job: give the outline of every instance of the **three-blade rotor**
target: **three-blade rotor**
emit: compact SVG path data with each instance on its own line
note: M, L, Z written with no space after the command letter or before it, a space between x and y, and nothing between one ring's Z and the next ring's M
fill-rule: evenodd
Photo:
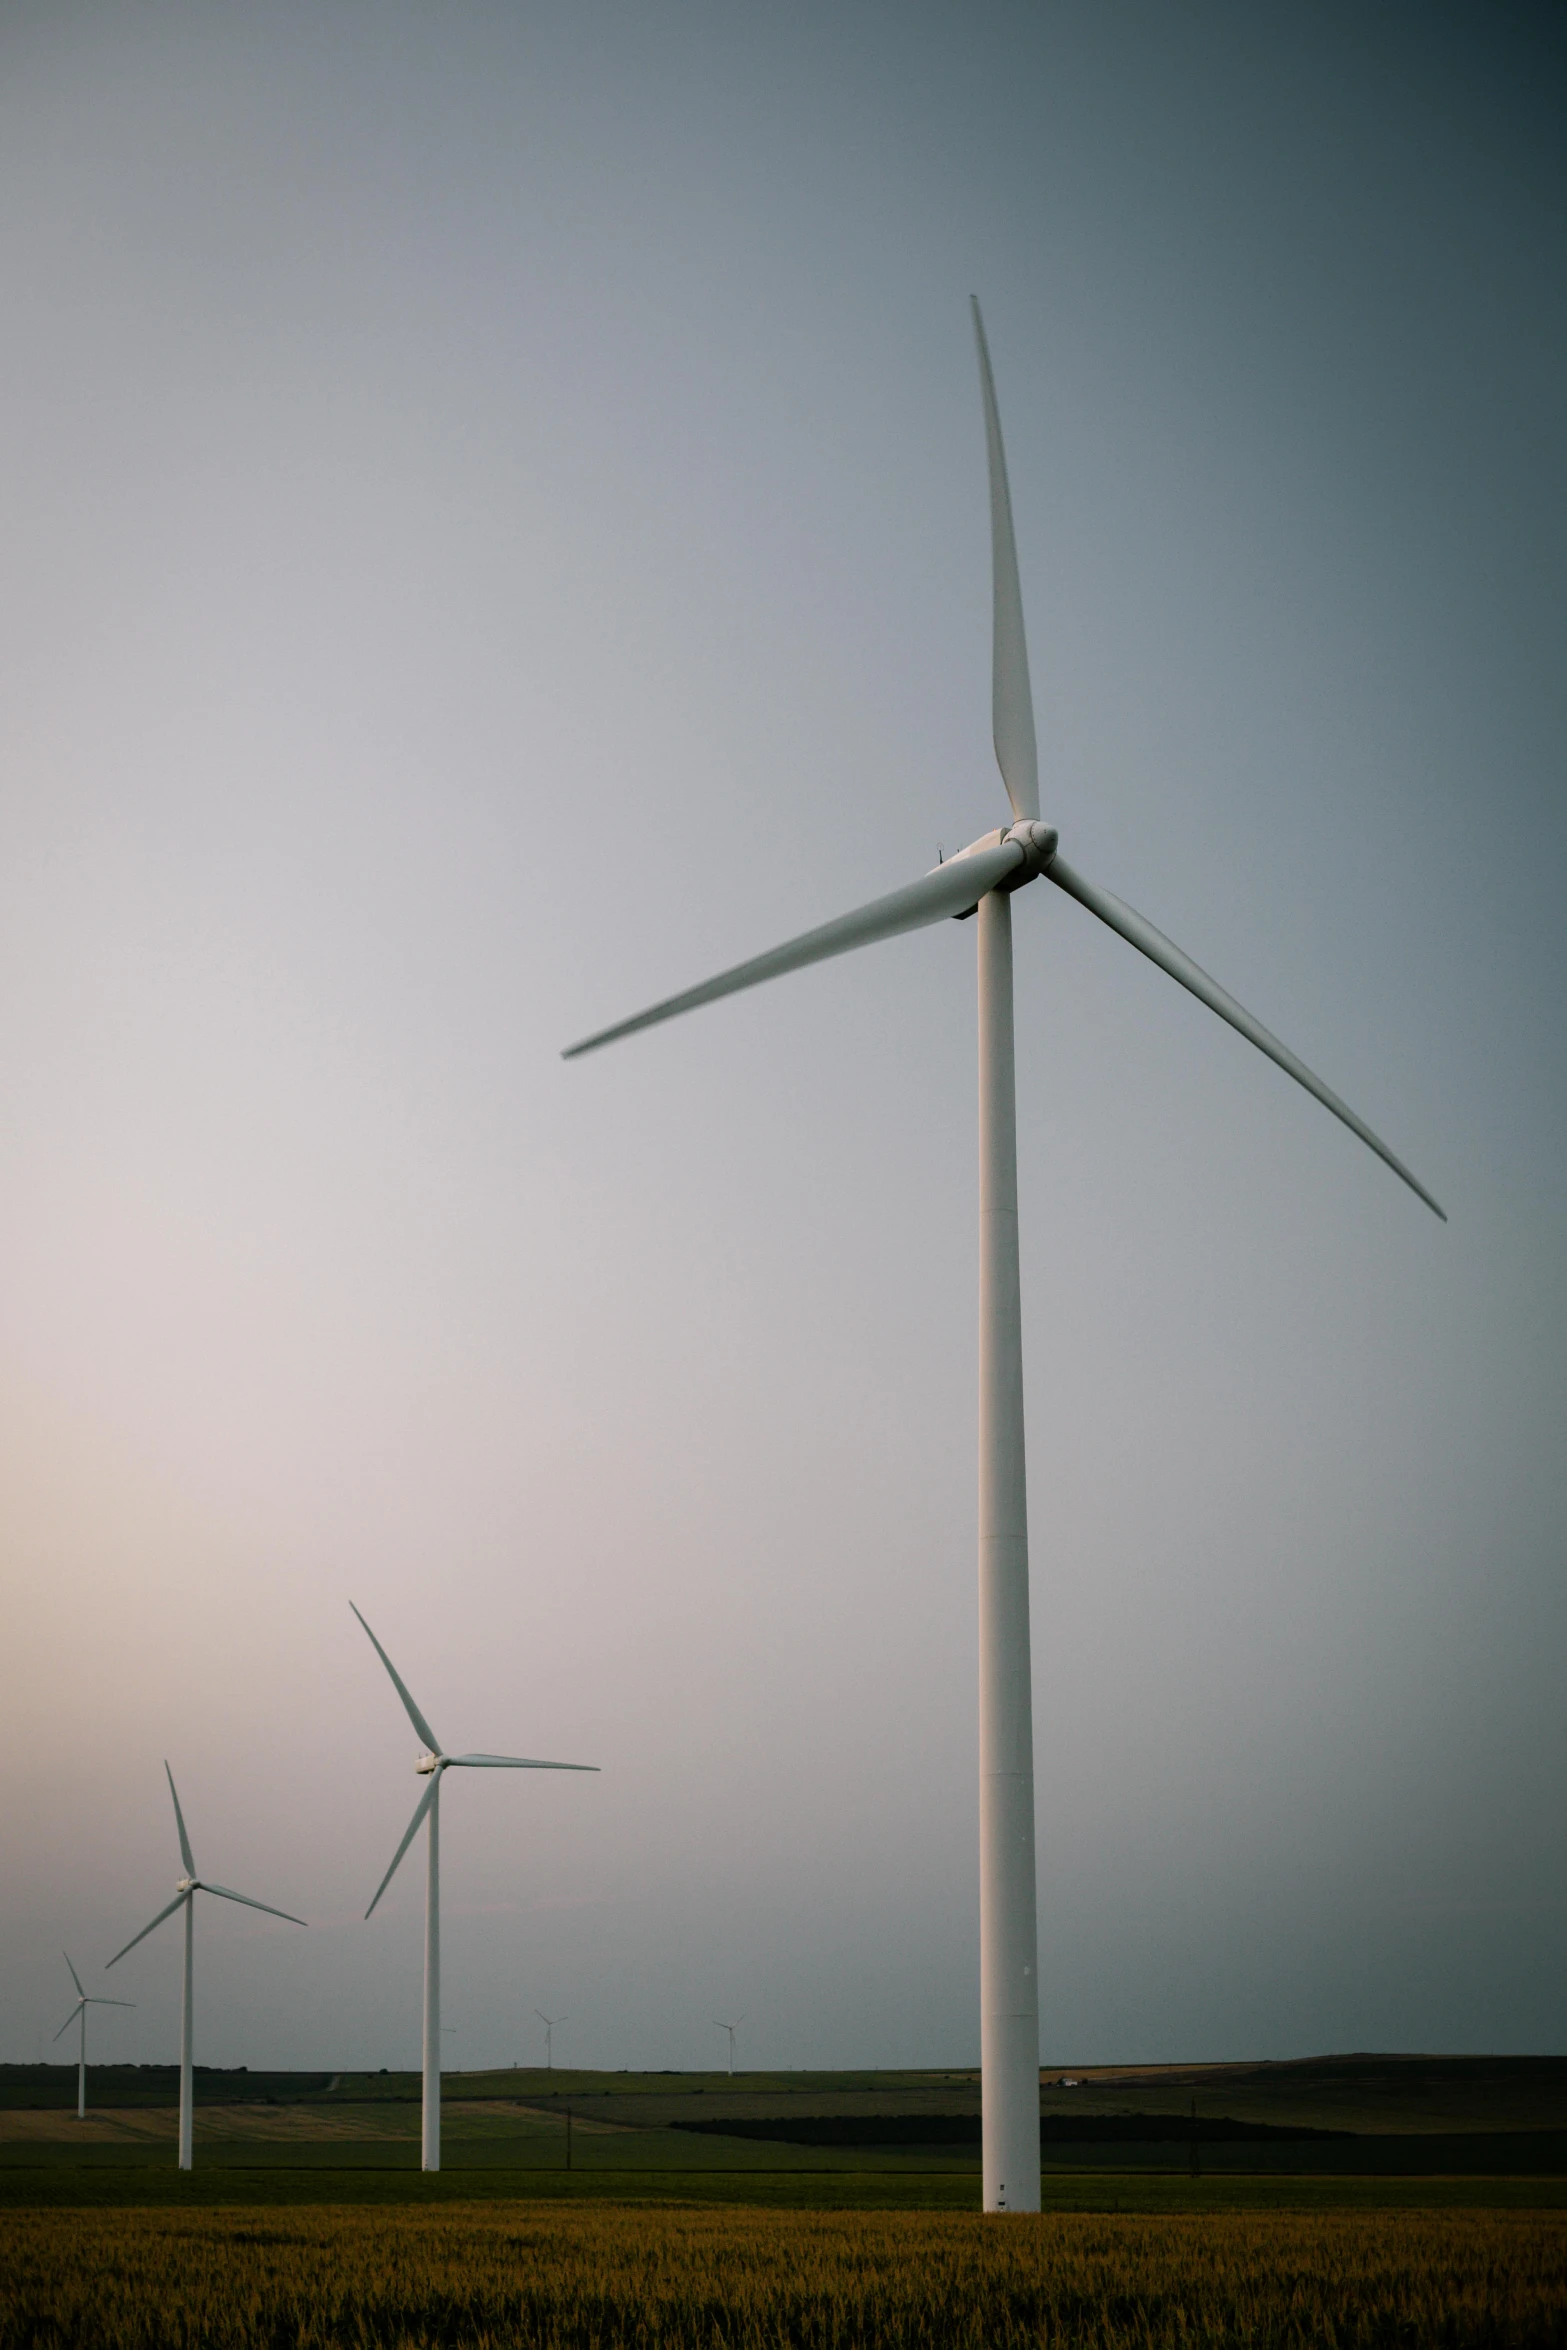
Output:
M87 1994L81 1980L67 1952L62 1954L78 1994L77 2002L63 2024L52 2038L56 2042L67 2031L87 2007L95 2004L112 2005L121 2008L133 2008L136 2003Z
M996 757L1016 820L1009 829L987 835L919 880L590 1035L565 1050L568 1059L796 969L972 910L990 890L1012 891L1041 876L1050 880L1221 1017L1322 1104L1381 1159L1439 1218L1447 1219L1435 1197L1361 1118L1293 1053L1150 922L1059 859L1056 832L1040 823L1036 739L1009 485L989 351L977 299L973 306L986 434L991 520L993 611L993 729Z
M185 1873L174 1898L142 1929L107 1962L105 1972L177 1911L193 1901L197 1892L205 1891L215 1896L303 1926L308 1923L291 1913L210 1881L199 1878L171 1769L166 1761L165 1767L174 1808L179 1845Z
M449 1768L497 1768L597 1773L599 1766L477 1752L458 1755L446 1755L380 1641L354 1603L348 1603L381 1660L425 1749L415 1768L428 1776L428 1782L389 1866L364 1916L372 1915L418 1831L437 1802L441 1775Z

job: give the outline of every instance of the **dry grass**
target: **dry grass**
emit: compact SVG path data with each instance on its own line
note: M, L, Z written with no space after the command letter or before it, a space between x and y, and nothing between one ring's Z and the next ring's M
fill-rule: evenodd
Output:
M1541 2213L1296 2214L986 2220L946 2215L560 2207L512 2204L420 2210L10 2212L0 2244L0 2350L456 2350L622 2350L775 2350L1011 2350L1059 2342L1099 2350L1408 2345L1454 2350L1561 2344L1567 2337L1567 2216Z

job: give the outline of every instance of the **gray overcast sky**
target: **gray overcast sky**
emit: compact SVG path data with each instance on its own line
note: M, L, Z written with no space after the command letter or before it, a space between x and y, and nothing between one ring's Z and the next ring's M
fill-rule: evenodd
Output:
M977 2058L974 1575L974 930L952 924L807 973L567 1068L568 1040L902 881L995 822L983 441L966 295L985 300L1011 460L1048 815L1073 862L1154 918L1344 1093L1449 1206L1445 1231L1319 1107L1056 891L1016 901L1045 2057L1279 2056L1324 2047L1567 2048L1563 1143L1567 30L1560 9L1109 4L1022 7L337 4L103 8L8 3L0 14L0 1392L0 1713L17 1767L0 1837L0 2056L34 2058L70 2003L60 1947L93 1971L173 1890L168 1755L204 1869L313 1920L309 1935L234 1910L202 1918L197 2053L213 2063L410 2064L418 2051L420 1870L359 1921L417 1795L409 1729L346 1603L359 1602L445 1740L601 1762L601 1779L475 1778L445 1805L449 2062L536 2053L535 2006L572 2016L556 2052L588 2065L712 2063L736 2009L752 2063L936 2063ZM173 2056L179 1951L168 1927L102 1985L140 2004L94 2027L104 2055Z

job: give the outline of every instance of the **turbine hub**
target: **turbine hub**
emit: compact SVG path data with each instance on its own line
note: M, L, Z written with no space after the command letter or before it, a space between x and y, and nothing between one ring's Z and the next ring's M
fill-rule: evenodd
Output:
M414 1767L418 1775L431 1775L441 1767L442 1758L432 1753L425 1753L418 1758Z
M1057 853L1060 838L1057 829L1037 820L1021 820L1010 827L1001 837L1023 849L1024 863L1013 875L999 885L1004 894L1023 886L1044 872Z

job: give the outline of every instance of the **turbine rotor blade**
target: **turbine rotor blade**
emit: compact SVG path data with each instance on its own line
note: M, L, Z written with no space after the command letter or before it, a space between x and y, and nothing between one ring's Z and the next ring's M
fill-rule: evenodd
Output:
M165 1766L175 1810L180 1848L187 1875L194 1878L197 1873L177 1793L172 1777L172 1772L166 1760Z
M68 1954L61 1952L79 1995L85 1999L85 1988Z
M350 1601L351 1609L371 1640L387 1671L417 1733L430 1753L440 1754L440 1745L384 1649L356 1606Z
M1026 644L1007 469L988 346L978 299L971 296L984 406L990 497L993 576L993 737L998 764L1017 820L1039 818L1037 754Z
M307 1922L279 1909L209 1881L203 1881L201 1889L218 1896L259 1910L290 1922L306 1926Z
M570 1059L698 1007L808 965L965 912L1027 860L1022 846L999 835L996 844L952 859L903 888L806 933L566 1048L561 1057Z
M1116 897L1085 880L1057 856L1045 869L1048 877L1237 1030L1327 1108L1360 1139L1445 1223L1447 1215L1435 1198L1379 1137L1288 1048L1145 918Z
M511 1757L481 1753L474 1753L444 1758L453 1767L501 1767L598 1773L601 1767L562 1762Z
M124 2008L130 2009L135 2007L137 2003L123 2001L93 1996L84 1999L83 2005L100 2004L113 2005Z
M439 1773L432 1773L429 1783L418 1804L408 1827L365 1915L367 1920L373 1913L419 1828L435 1800L439 1784Z
M105 1971L112 1967L142 1940L151 1933L186 1902L194 1896L189 1892L181 1892L146 1926L106 1963Z
M88 2002L84 1997L71 2012L56 2034L52 2036L52 2042L56 2041L75 2023L83 2008Z

